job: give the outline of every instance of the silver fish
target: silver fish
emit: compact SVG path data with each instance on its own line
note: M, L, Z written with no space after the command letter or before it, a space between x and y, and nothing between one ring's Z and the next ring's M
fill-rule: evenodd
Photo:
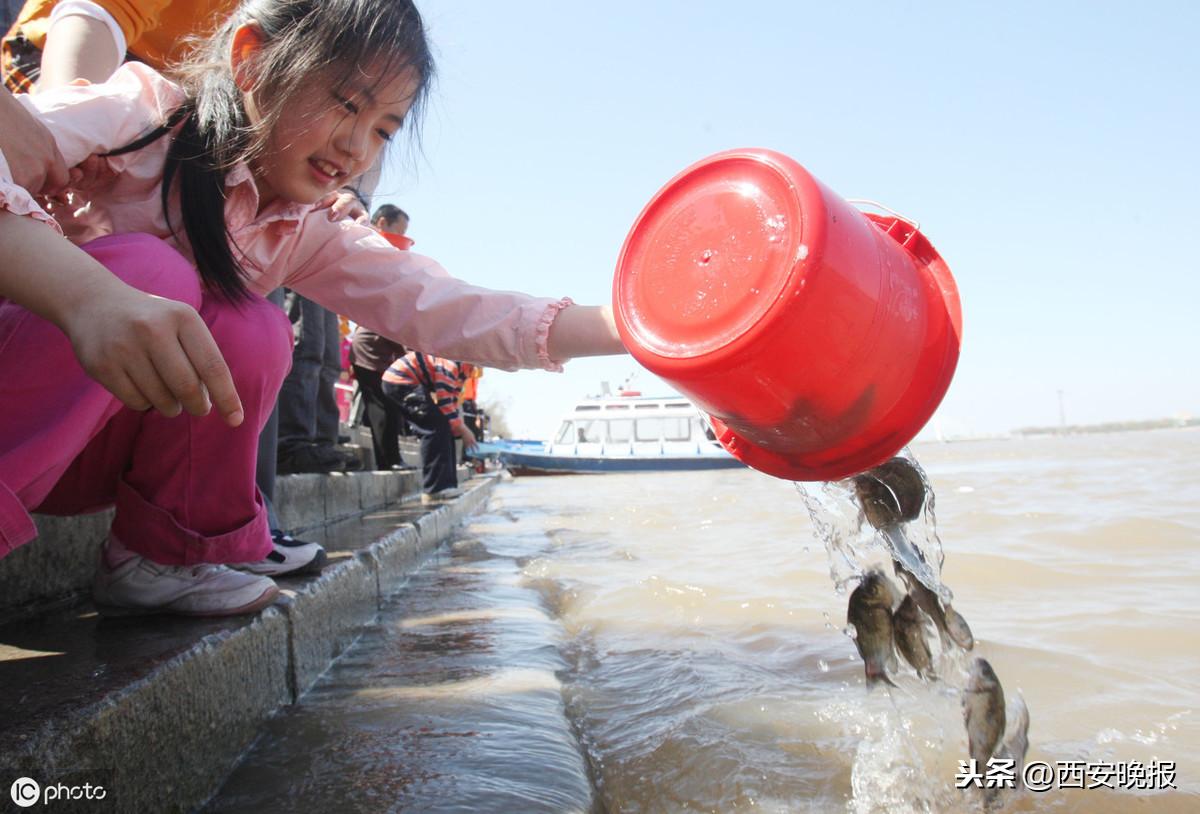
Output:
M973 650L974 640L973 635L964 617L948 604L944 608L945 613L944 622L946 630L951 639L964 650Z
M879 569L872 569L864 575L862 581L850 596L847 613L848 622L855 627L855 644L864 661L867 686L872 689L880 680L895 686L887 675L887 667L895 663L893 640L892 609L895 603L896 591L887 578Z
M943 608L940 598L902 565L898 560L893 560L893 567L919 608L925 612L933 621L939 633L940 639L944 647L948 638L964 650L973 650L974 640L973 635L965 619L948 604Z
M1011 719L1008 728L1008 735L1003 744L997 752L995 757L1014 760L1014 769L1019 785L1025 758L1028 748L1029 712L1022 696L1018 694L1013 705L1014 715Z
M967 685L963 692L962 704L968 739L969 757L975 760L978 769L985 768L988 760L992 757L1005 731L1006 717L1003 689L992 667L985 659L977 657L973 660Z
M867 521L875 528L880 530L917 519L925 500L925 484L918 469L906 458L896 457L853 478L852 484Z
M905 659L917 672L920 677L927 680L936 678L932 669L932 659L929 647L925 637L925 615L918 606L910 593L903 600L893 615L893 634L896 648Z
M1012 706L1013 714L1009 719L1007 738L995 753L994 758L1001 760L1011 760L1014 783L1014 789L1020 789L1023 785L1022 779L1028 745L1029 713L1023 698L1018 694ZM1005 789L1000 787L985 788L984 794L986 809L993 812L1002 806Z

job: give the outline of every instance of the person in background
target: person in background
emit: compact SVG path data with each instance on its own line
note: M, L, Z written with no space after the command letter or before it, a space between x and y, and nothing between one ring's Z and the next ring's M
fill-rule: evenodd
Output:
M469 377L473 366L411 350L402 358L393 363L383 375L383 393L401 408L412 429L420 438L423 469L423 503L458 497L456 459L454 437L461 437L467 449L475 448L477 441L471 430L465 425L458 408L462 386Z
M464 383L460 396L460 408L464 422L478 441L486 440L484 434L480 415L481 411L478 406L478 392L479 380L483 374L483 369L477 366L472 366L470 374ZM466 461L468 451L464 446L463 453L463 461Z
M407 234L410 224L410 216L399 207L392 204L384 204L377 208L371 218L371 224L393 245L402 250L409 250L416 243Z
M339 319L336 313L294 291L285 292L285 309L293 325L294 343L292 366L280 389L278 406L279 420L277 455L277 473L282 474L343 472L360 469L361 463L356 456L339 448L339 415L335 387L341 372Z
M0 0L0 30L7 31L15 21L21 8L22 4L17 0Z
M192 0L183 3L170 0L27 0L0 46L0 59L6 84L14 92L30 92L35 84L42 90L50 90L80 78L96 83L105 81L130 56L161 71L184 60L201 40L212 35L238 5L238 0Z
M385 470L404 467L398 439L405 419L399 405L384 395L382 381L384 373L393 362L405 354L404 346L362 326L358 326L352 338L351 349L351 366L365 404L365 422L371 430L376 469ZM391 204L384 204L377 208L371 218L371 225L395 246L407 250L414 242L406 236L410 218L403 210Z

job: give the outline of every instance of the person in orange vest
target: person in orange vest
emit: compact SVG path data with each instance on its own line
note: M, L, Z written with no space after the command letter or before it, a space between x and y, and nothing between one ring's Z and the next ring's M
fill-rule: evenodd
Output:
M482 412L478 406L478 383L483 374L483 369L477 366L472 366L470 374L464 384L460 400L460 406L464 422L471 430L477 440L484 441L482 418Z
M77 78L103 83L129 55L161 71L182 61L200 40L214 33L238 5L238 0L196 0L187 3L168 0L90 0L86 3L64 0L27 0L4 39L1 59L5 83L12 92L30 92L35 84L47 89L67 84Z

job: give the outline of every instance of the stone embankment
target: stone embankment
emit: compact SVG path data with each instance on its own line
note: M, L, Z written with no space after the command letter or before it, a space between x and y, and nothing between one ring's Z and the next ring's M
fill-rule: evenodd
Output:
M28 777L43 786L104 786L104 804L81 800L60 810L189 811L212 794L253 741L263 722L283 706L294 703L377 615L384 598L398 590L428 554L449 537L455 527L484 504L496 480L492 476L468 479L464 469L459 476L466 493L454 501L428 507L419 503L419 471L287 476L279 479L276 495L281 524L295 535L325 544L330 559L320 576L279 579L283 597L257 616L223 620L146 617L116 620L99 617L85 598L111 514L66 518L38 517L40 538L0 562L0 798L17 778Z

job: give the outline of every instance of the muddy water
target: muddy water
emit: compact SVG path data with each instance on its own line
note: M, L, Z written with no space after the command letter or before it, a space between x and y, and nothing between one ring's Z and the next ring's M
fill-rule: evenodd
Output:
M846 598L830 575L842 573L820 544L795 486L749 471L516 480L499 486L487 512L466 529L454 552L431 564L294 714L282 717L218 802L230 810L337 806L341 810L618 811L958 812L973 808L952 786L967 744L954 680L927 687L910 674L897 676L898 689L865 691L861 661L843 630ZM913 447L937 494L937 529L945 558L941 575L1008 693L1021 692L1031 714L1030 761L1175 762L1177 789L1157 794L1101 790L1029 792L1008 802L1009 811L1200 811L1200 445L1200 431L1163 431Z

